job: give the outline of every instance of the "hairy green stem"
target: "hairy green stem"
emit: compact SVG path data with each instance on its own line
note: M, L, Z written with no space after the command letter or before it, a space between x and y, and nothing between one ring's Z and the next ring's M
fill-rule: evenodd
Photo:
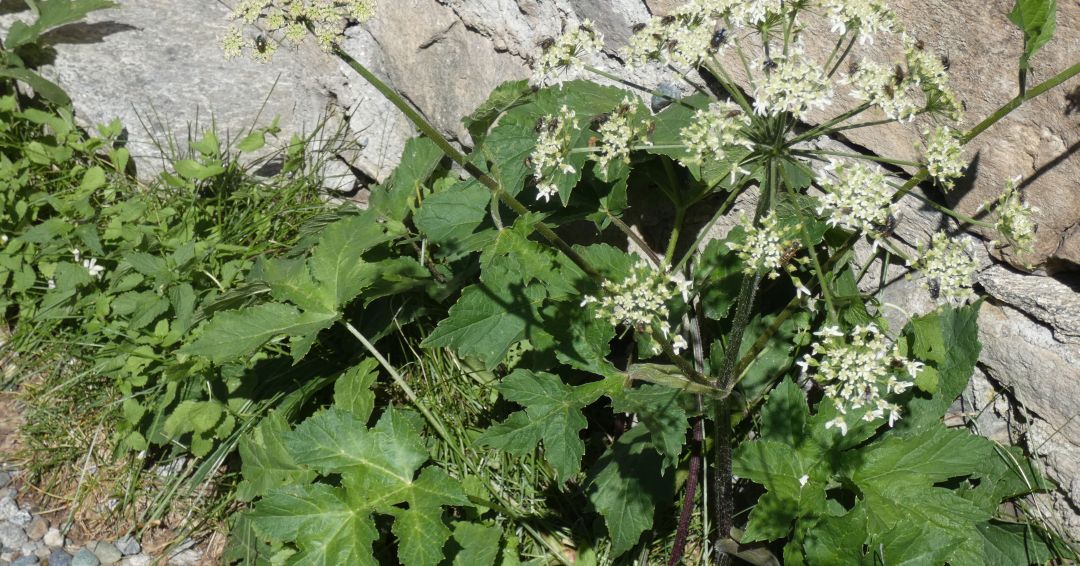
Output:
M966 133L961 139L962 145L967 143L1017 108L1024 102L1034 98L1057 86L1080 73L1080 61L1047 80L1025 91L1001 107Z
M914 167L920 167L923 165L918 162L881 157L869 154L855 153L826 150L793 150L793 154L804 156L825 155L865 160L884 163L894 165Z

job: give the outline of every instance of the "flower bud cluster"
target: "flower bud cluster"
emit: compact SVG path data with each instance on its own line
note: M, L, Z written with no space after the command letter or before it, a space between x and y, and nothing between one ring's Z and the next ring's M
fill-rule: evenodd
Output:
M929 175L945 190L951 190L954 186L954 179L961 177L967 164L963 158L961 145L956 132L945 126L939 126L932 132L928 130L923 132L923 136L926 137L924 157Z
M911 95L912 89L918 86L904 73L869 61L865 61L859 64L858 69L844 78L842 82L851 86L853 95L860 100L879 107L888 118L899 121L911 121L922 107Z
M895 16L885 3L877 0L822 0L822 7L827 13L834 33L843 34L850 30L858 30L860 44L873 43L875 33L888 33L894 31L896 25Z
M932 298L940 304L949 304L955 306L961 306L976 298L972 288L974 277L978 264L960 245L943 232L938 232L932 237L929 249L920 244L916 261L907 265L919 271L924 283Z
M832 161L817 180L818 185L827 193L820 199L821 206L816 210L818 214L828 213L827 224L831 226L839 226L859 232L872 232L888 224L889 216L896 212L897 207L892 201L893 191L879 166ZM832 172L831 176L824 172Z
M996 230L1005 237L1021 251L1031 251L1035 236L1036 224L1031 216L1040 210L1023 202L1017 186L1021 178L1017 177L1007 181L1004 192L998 200L997 213Z
M754 146L743 133L743 129L751 125L751 120L738 105L727 101L711 103L707 109L697 110L689 125L680 131L680 136L687 149L692 155L685 161L700 164L707 160L720 160L724 158L726 148L741 146L751 150Z
M825 395L833 401L840 415L825 424L826 428L837 427L845 436L848 429L847 412L869 407L861 419L868 422L887 417L890 428L900 417L900 407L884 398L888 395L902 393L911 387L922 368L922 363L905 359L896 344L891 344L874 323L843 332L837 327L826 327L813 334L820 338L811 346L811 350L797 363L805 374L812 373L811 377L823 386Z
M598 52L603 48L603 36L589 19L585 19L578 25L569 29L558 38L544 42L542 52L536 63L534 77L536 83L543 84L553 77L561 77L554 82L559 82L567 70L579 71L583 69L585 64L584 58L591 54Z
M258 23L272 37L260 36L246 40L238 26L233 25L228 28L220 44L227 60L242 55L246 49L256 60L268 61L276 50L277 45L273 38L274 33L292 45L298 45L307 35L306 22L312 26L317 42L323 49L329 51L336 45L348 24L352 22L364 22L374 15L378 0L240 0L230 13L230 18L251 25Z
M744 214L740 214L740 223L746 234L744 241L728 243L728 247L736 252L745 265L744 272L750 274L761 272L767 273L769 278L776 278L791 254L798 249L799 243L795 237L801 225L780 225L772 211L762 218L759 226L755 226L752 220Z
M628 277L619 282L605 281L602 285L603 293L598 297L590 295L583 299L580 306L595 305L595 318L608 321L612 325L625 325L639 331L648 332L658 329L666 339L672 329L668 320L670 315L669 303L680 294L685 302L689 297L691 282L677 279L672 273L659 271L655 269L643 260L639 260L632 269ZM677 339L676 343L685 348L685 339Z
M75 247L71 251L75 261L81 264L89 273L93 278L101 279L106 270L104 266L97 264L97 260L94 258L85 258L81 256L81 251Z
M754 94L754 110L756 114L774 116L788 112L805 121L810 110L823 108L831 104L833 93L831 84L822 67L802 58L800 50L793 48L789 55L774 59L775 68L758 77Z
M550 179L550 175L554 170L568 175L576 172L575 167L566 160L574 133L578 128L578 122L574 111L563 105L556 116L549 115L540 119L537 126L539 133L536 146L530 158L533 167L538 190L537 200L549 201L551 196L558 193L558 188Z
M651 145L647 138L650 122L635 119L642 106L637 101L625 96L619 106L597 129L600 136L600 144L597 156L598 167L604 170L611 161L618 159L628 163L632 145L635 141L640 141L645 145Z

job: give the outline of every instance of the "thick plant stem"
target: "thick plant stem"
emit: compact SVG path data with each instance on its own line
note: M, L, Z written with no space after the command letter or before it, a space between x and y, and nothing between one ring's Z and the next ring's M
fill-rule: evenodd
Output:
M519 201L503 189L500 183L474 165L422 116L405 101L400 95L347 53L336 46L333 53L371 84L388 100L404 113L409 120L426 136L430 139L452 160L489 189L501 201L519 215L525 215L530 211ZM598 281L601 277L597 271L566 242L545 224L541 222L536 222L534 229L549 242L555 246L588 275Z
M688 535L701 468L702 458L702 449L704 434L704 427L702 419L698 417L693 426L693 451L690 457L683 501L671 554L667 566L674 566L681 563Z
M1047 80L1025 91L1001 107L966 133L961 140L962 145L967 143L1027 101L1036 97L1057 86L1080 73L1080 61Z

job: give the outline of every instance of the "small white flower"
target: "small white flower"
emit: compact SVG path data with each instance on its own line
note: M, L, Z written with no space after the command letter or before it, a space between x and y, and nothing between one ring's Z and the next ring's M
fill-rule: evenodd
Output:
M957 133L945 126L940 126L932 132L928 130L923 132L924 137L928 138L925 144L924 156L929 174L946 191L954 188L954 179L961 177L967 164L962 155L962 148Z
M955 93L949 85L947 72L941 58L936 54L920 47L917 41L905 34L902 39L905 45L905 55L909 76L914 83L920 86L926 99L925 106L927 110L944 116L954 121L960 121L963 116L962 105Z
M831 83L820 65L803 58L801 49L794 45L787 56L774 56L775 67L758 80L754 92L754 110L756 114L774 116L784 113L790 113L801 119L805 120L812 109L823 109L831 103L833 95Z
M47 288L51 290L56 288L56 284L54 279L50 278L47 282Z
M805 487L805 486L809 480L809 475L803 475L798 479L800 486L800 488Z
M837 417L825 423L825 428L828 429L836 427L840 430L842 436L846 436L848 431L848 427L845 418L842 416L837 416Z
M874 34L882 32L893 32L895 25L895 16L888 8L884 2L873 0L822 0L822 6L828 13L833 33L845 34L850 28L858 31L860 44L873 43Z
M0 235L0 244L6 245L10 240L8 236L6 235Z
M573 134L578 128L576 112L563 105L558 115L543 116L538 122L539 135L533 152L530 157L534 170L534 177L537 181L537 200L549 201L550 197L558 193L557 185L549 178L555 171L567 175L576 173L576 168L565 159L569 153Z
M943 232L938 232L932 238L929 247L919 246L918 257L914 262L908 264L920 273L924 283L932 298L940 304L949 304L955 306L961 306L976 298L972 288L978 263L960 245Z
M687 285L672 274L657 270L643 260L639 260L626 278L619 282L605 281L602 285L602 292L599 297L585 296L581 306L594 305L596 318L607 321L613 325L624 325L649 334L657 330L666 338L671 333L669 304ZM685 339L677 335L672 346L677 350L687 347Z
M75 248L74 248L70 250L76 262L79 262L81 258L81 253L79 249Z
M672 343L672 350L677 354L689 347L686 340L680 335L676 335Z
M1035 213L1040 212L1038 208L1030 206L1024 203L1017 188L1021 178L1016 177L1007 181L1004 192L998 200L997 217L995 228L1021 251L1031 251L1035 236L1037 226L1032 217Z
M87 269L92 277L100 279L105 271L105 267L97 264L97 260L92 258L82 260L82 266Z
M896 212L897 206L892 203L893 191L881 169L875 165L871 166L860 163L848 163L833 161L825 169L833 175L823 173L816 182L827 193L820 199L821 205L817 210L818 214L829 213L826 224L850 229L859 232L871 232L887 224L890 216Z
M641 107L636 100L632 100L628 97L624 97L621 103L611 115L599 126L598 131L600 135L599 152L597 156L597 164L600 169L605 169L611 161L617 159L629 164L632 145L639 140L645 145L652 145L646 138L649 126L648 122L635 119Z
M851 93L857 99L879 107L887 118L899 121L911 121L924 106L914 97L920 93L916 80L898 66L894 69L868 61L862 61L857 69L839 82L851 86Z
M561 82L567 70L579 71L585 67L584 58L603 49L603 37L590 20L586 19L576 26L569 29L562 35L545 46L537 62L534 76L537 83L543 84L549 79L558 75L556 82Z
M744 241L728 243L729 248L737 252L739 257L745 264L744 272L751 273L762 271L772 278L777 277L785 259L792 250L799 246L794 234L800 229L798 225L790 225L781 226L771 210L767 215L762 218L759 226L755 226L751 220L743 213L740 218L740 223L746 234Z
M736 104L729 102L714 102L708 108L696 111L689 125L680 131L680 138L692 155L684 161L699 164L705 161L723 160L726 150L737 146L753 150L753 144L743 135L743 129L751 125L751 119Z

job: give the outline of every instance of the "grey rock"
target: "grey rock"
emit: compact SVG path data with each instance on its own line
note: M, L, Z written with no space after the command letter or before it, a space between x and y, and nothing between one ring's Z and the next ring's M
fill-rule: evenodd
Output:
M11 473L6 471L0 471L0 488L5 488L11 483L12 479Z
M1080 344L1080 295L1068 286L1050 277L1017 273L1000 266L995 266L980 275L979 281L991 296L1022 311L1029 316L1051 327L1055 339L1063 343Z
M58 548L53 550L49 555L48 562L49 566L70 566L73 561L73 556L61 549Z
M72 558L71 563L70 561L71 566L99 566L100 562L93 552L86 548L83 548L76 552Z
M103 541L99 541L88 546L100 562L106 566L113 564L121 560L123 554L113 544Z
M135 554L137 555L127 556L122 559L120 563L121 566L148 566L153 562L153 558L144 554Z
M126 556L138 554L141 550L141 546L134 536L129 534L116 541L114 545L122 554Z
M28 542L28 538L23 529L19 526L9 522L4 521L0 523L0 545L8 549L17 549Z
M48 529L42 539L45 545L49 547L63 547L65 543L65 538L58 528L53 527Z
M37 556L31 555L29 556L23 556L17 559L11 563L11 566L33 566L39 564L39 560Z
M28 537L34 541L40 541L49 530L49 524L47 520L41 517L39 517L32 520L25 530Z
M168 566L195 566L199 561L202 555L202 553L197 550L192 548L176 553L169 557L168 562Z
M9 519L19 512L20 510L16 502L13 497L4 497L0 499L0 521L5 521Z

